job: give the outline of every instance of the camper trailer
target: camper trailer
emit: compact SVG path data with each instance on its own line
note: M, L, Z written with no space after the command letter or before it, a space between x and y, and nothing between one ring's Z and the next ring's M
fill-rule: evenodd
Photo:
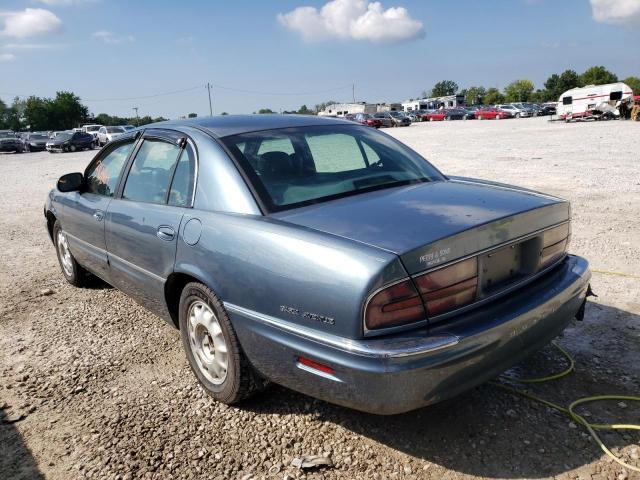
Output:
M571 89L561 95L558 102L557 111L558 116L566 121L570 121L574 119L589 119L616 118L620 116L620 107L623 103L630 108L633 101L633 93L631 88L622 82L602 85L591 85L583 87Z

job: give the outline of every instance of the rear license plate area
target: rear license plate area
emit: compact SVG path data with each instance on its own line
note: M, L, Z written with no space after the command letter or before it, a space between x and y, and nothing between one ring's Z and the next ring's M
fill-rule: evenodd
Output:
M541 241L541 237L535 237L525 241L509 245L486 253L479 257L479 270L480 298L485 297L509 286L521 280L535 272Z

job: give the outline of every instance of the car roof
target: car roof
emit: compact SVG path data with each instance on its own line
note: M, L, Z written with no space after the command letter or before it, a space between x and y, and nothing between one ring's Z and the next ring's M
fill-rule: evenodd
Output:
M220 115L205 117L161 122L148 125L147 128L183 127L193 127L204 130L217 137L223 137L257 131L285 128L297 127L331 125L354 125L350 121L334 118L325 118L313 115L271 114L254 114L252 115Z

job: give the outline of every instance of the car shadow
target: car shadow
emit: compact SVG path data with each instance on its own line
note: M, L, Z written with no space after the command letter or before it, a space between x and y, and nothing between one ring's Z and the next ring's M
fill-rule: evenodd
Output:
M25 444L19 431L15 428L15 424L10 421L15 420L2 408L0 411L0 478L4 479L21 480L35 480L44 479L44 476L40 470L31 452Z
M540 404L503 390L491 383L487 383L445 402L403 414L390 416L377 416L322 402L278 386L272 387L268 392L244 403L241 408L259 413L306 414L314 416L317 420L331 422L369 439L423 461L465 474L491 478L527 478L558 475L600 459L603 454L583 428L572 423L568 417ZM567 338L561 338L558 343L570 345L578 363L576 371L565 378L530 388L529 392L564 406L580 397L601 394L637 395L637 385L609 384L598 375L596 366L585 360L592 356ZM525 376L541 376L563 369L564 360L554 347L547 346L509 372ZM613 412L609 406L593 408L593 415L598 421L613 422L621 416L632 422L639 417L637 409L629 407L626 412L617 411L614 404ZM640 326L640 316L611 307L597 305L599 321L613 320L623 315ZM603 432L601 437L610 448L621 448L631 444L631 438L623 432ZM577 335L590 330L578 322L571 330Z

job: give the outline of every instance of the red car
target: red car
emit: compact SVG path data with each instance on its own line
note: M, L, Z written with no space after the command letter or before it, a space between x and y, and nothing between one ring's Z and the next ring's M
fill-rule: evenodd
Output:
M422 115L422 121L432 121L455 120L460 120L464 118L464 112L460 110L456 109L444 109L440 110L435 110Z
M494 107L483 107L476 111L474 115L476 119L480 120L487 119L504 119L509 118L513 115L505 111L498 109Z
M355 114L354 118L350 119L361 124L376 128L380 128L382 126L382 122L380 119L376 118L369 114L363 113Z

